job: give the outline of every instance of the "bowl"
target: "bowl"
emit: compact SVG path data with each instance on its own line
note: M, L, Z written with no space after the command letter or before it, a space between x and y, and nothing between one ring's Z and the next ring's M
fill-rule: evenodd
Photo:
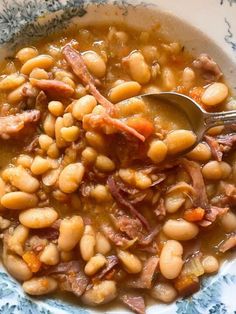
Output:
M74 24L85 26L90 24L113 23L125 23L143 30L148 29L155 25L161 25L160 31L165 37L179 41L193 54L196 55L201 52L205 52L213 57L223 70L225 77L232 89L232 93L236 95L236 0L230 0L207 1L201 0L180 0L176 1L168 0L92 0L88 1L82 0L9 0L0 2L0 43L1 59L10 56L19 47L50 34L69 27ZM198 314L202 313L207 314L217 313L234 314L236 309L236 299L234 295L236 284L236 262L233 257L229 260L224 262L219 273L215 276L207 277L203 280L201 290L190 298L178 299L175 303L168 305L153 303L148 306L147 314L159 313ZM25 313L34 314L63 314L68 313L72 314L109 313L123 314L131 312L118 306L108 310L99 310L85 308L79 304L71 303L53 297L43 298L31 298L24 294L19 283L9 276L2 266L0 266L0 314L7 314Z

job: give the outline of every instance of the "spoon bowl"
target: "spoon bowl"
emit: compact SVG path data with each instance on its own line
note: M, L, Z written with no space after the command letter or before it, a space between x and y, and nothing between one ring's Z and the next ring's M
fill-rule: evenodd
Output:
M185 95L173 92L162 92L156 93L144 94L140 96L143 100L162 101L159 103L166 103L170 104L175 107L184 114L190 124L192 131L196 134L197 138L195 143L190 147L184 151L181 152L181 155L185 154L192 150L202 139L207 130L213 127L223 125L236 123L236 110L230 111L211 113L205 111L199 104L189 97Z

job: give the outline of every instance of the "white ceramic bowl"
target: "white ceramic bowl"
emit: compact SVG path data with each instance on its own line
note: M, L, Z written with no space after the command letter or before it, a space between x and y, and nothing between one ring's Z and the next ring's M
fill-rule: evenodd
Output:
M179 41L194 55L203 52L209 53L218 63L221 67L229 84L232 88L233 94L236 94L236 0L180 0L176 1L170 0L93 0L89 1L79 0L0 0L0 41L1 57L3 58L14 53L14 48L62 28L67 28L71 22L82 26L91 24L104 23L124 22L141 29L148 29L160 22L162 33L171 39ZM179 299L174 304L168 305L153 303L147 309L148 314L176 313L181 314L236 314L236 300L235 296L236 282L236 263L233 259L222 265L220 273L214 276L203 279L202 290L189 299ZM104 310L92 310L54 298L33 299L23 293L20 285L7 274L1 266L0 271L0 314L67 314L104 313ZM111 309L105 313L129 313L126 309L122 308Z

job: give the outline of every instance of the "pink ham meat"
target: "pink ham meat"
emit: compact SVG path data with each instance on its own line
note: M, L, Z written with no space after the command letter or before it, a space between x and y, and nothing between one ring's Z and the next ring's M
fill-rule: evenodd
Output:
M216 62L208 55L205 53L203 53L199 55L197 59L193 61L193 65L195 68L200 70L204 79L210 82L218 81L223 75L223 74L220 68Z
M156 256L150 256L145 262L143 266L143 268L140 274L132 277L126 281L128 287L136 289L150 289L152 286L153 281L157 271L157 267L159 263L159 258Z
M107 238L117 246L124 247L129 247L130 241L129 239L128 239L124 236L118 232L113 229L110 225L106 224L102 224L101 226L101 230Z
M0 137L4 139L8 139L12 136L16 135L19 131L23 129L26 125L30 123L34 123L38 121L40 117L40 111L38 110L30 110L19 113L15 115L7 115L9 116L0 117Z
M74 92L74 90L72 87L65 83L61 81L55 80L49 80L43 79L39 80L31 78L30 81L33 86L38 88L42 90L51 96L54 96L60 98L67 98L72 96Z
M113 176L109 176L107 182L109 189L113 197L119 205L128 210L134 217L138 218L143 225L147 230L150 230L150 227L148 222L144 216L125 198L123 196Z
M182 166L187 172L190 176L192 180L192 184L194 189L193 202L195 207L201 207L205 209L209 208L209 203L206 191L205 185L200 167L196 162L188 160L184 158L180 161Z
M206 136L204 137L211 150L212 155L217 161L221 161L222 159L223 153L219 144L217 140L213 137L209 136Z
M67 291L72 292L77 296L81 296L84 292L89 283L89 278L85 275L83 271L84 265L83 265L78 261L74 260L69 262L61 263L55 266L52 266L45 270L43 272L44 275L51 275L56 278L59 284L60 289L63 291Z
M99 115L94 115L92 114L87 116L85 123L89 124L94 127L100 127L105 125L109 125L115 128L120 131L128 133L136 137L142 141L145 141L145 137L138 132L121 121L117 119L111 117L115 112L115 108L113 104L100 93L97 89L95 85L95 81L89 72L84 62L82 57L79 52L72 48L70 44L68 44L63 48L62 52L64 55L66 60L71 67L74 73L80 78L84 85L88 86L90 92L102 106L106 109L106 113Z
M230 208L224 207L226 208L222 207L210 206L210 208L206 210L206 213L203 221L199 222L199 226L200 225L203 227L207 227L211 225L212 223L216 221L217 217L222 215L226 213L229 209Z
M145 309L145 305L144 298L141 296L136 296L125 294L120 297L120 300L126 305L134 312L138 314L144 314L146 313Z
M107 263L105 267L93 277L93 281L100 280L101 280L107 275L115 268L118 266L119 262L117 256L113 255L106 257L107 261Z

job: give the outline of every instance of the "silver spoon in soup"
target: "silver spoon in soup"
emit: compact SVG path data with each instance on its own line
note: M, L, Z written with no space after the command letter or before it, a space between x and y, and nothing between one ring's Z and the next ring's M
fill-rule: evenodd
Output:
M158 93L144 94L137 97L148 105L148 109L152 111L151 115L155 117L155 122L161 126L159 127L167 130L167 135L165 141L168 145L168 154L174 156L186 154L192 150L203 138L208 129L217 126L235 124L236 122L236 110L210 113L205 111L199 104L189 97L184 95L173 92L162 92ZM128 103L131 99L123 101Z

